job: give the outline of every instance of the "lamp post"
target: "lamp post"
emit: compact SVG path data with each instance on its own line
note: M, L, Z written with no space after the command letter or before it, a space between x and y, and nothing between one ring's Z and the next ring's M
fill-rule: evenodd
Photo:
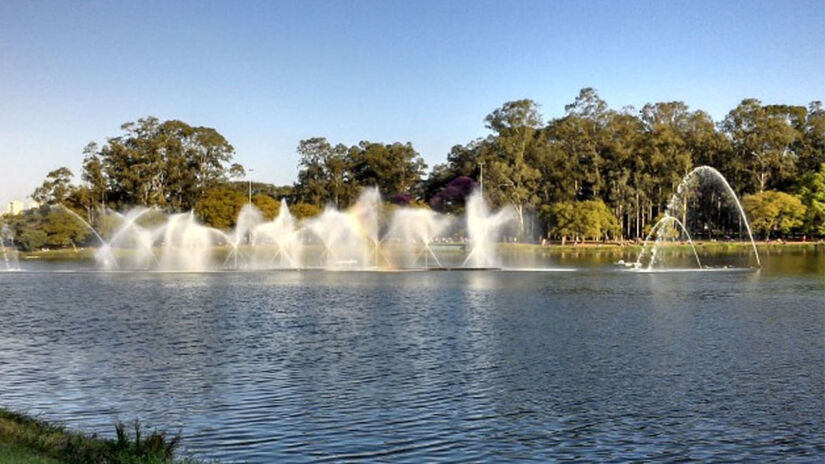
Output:
M249 201L250 205L252 203L252 199L251 180L251 176L250 174L255 171L251 168L247 170L248 176L248 185Z

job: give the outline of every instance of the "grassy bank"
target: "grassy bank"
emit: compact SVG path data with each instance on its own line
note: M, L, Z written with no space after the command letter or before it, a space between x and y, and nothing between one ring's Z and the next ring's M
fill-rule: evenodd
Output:
M0 463L7 464L37 463L50 464L196 464L200 462L189 458L175 458L175 452L180 442L180 434L170 435L155 431L145 434L137 421L129 426L121 423L115 426L116 438L111 439L70 431L62 427L17 412L0 409Z

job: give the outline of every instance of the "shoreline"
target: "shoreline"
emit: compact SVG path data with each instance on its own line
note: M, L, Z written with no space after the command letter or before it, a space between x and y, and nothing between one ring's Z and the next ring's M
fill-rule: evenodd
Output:
M205 463L190 457L179 458L175 456L181 440L180 433L172 434L154 429L150 430L143 429L138 421L128 424L118 423L113 425L117 438L107 438L92 434L69 430L62 426L19 412L0 407L0 462L51 464L96 463L101 464L203 464Z
M514 243L498 242L498 246L501 252L505 254L514 252L521 253L531 252L539 254L554 253L579 252L597 254L609 252L614 253L639 252L643 247L642 243L632 242L621 243L615 242L582 242L575 244L567 243L563 245L559 243L553 243L545 245L530 243ZM18 251L18 259L22 261L32 260L57 261L78 261L93 260L97 247L52 249L47 249L30 252ZM825 241L790 242L784 241L755 242L758 251L793 251L804 250L808 251L825 250ZM739 252L751 249L751 243L742 241L728 242L706 241L694 241L695 248L700 251L717 252ZM661 244L671 250L690 249L689 243L670 243L666 242ZM214 249L218 251L224 250L226 246L219 246Z

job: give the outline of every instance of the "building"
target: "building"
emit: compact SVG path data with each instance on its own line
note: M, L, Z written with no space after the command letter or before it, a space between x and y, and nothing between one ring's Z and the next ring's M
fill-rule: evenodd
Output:
M9 202L8 211L8 213L12 215L16 215L22 213L24 209L24 203L21 201L14 200Z

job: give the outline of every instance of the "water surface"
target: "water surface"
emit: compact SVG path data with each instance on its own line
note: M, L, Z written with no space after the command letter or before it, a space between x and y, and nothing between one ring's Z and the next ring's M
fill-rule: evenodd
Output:
M77 429L111 434L113 421L140 418L144 423L183 429L186 449L199 457L252 463L321 461L470 462L661 459L709 461L822 460L825 454L825 255L821 254L766 256L760 272L634 273L607 266L581 267L574 272L327 272L143 273L45 272L51 265L31 266L27 272L0 273L0 405L35 413Z

